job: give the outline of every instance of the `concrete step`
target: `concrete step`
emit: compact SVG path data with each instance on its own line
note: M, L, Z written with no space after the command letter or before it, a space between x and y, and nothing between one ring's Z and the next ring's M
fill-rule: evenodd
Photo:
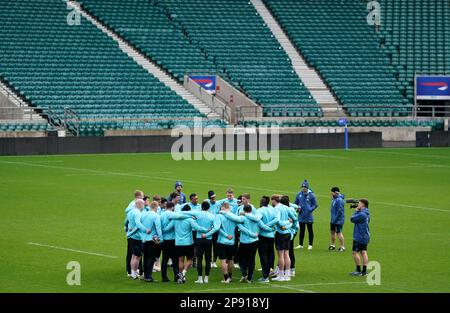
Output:
M35 109L31 107L24 101L14 91L4 84L0 82L0 92L4 95L6 103L5 104L9 107L13 107L17 106L17 108L21 108L23 115L23 120L29 120L33 121L46 122L46 119L41 116L40 114L36 113Z

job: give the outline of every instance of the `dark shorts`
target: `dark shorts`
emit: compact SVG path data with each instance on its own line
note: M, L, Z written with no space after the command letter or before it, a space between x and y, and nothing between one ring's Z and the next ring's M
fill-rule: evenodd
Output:
M217 246L218 258L221 260L232 260L236 253L236 250L234 245L227 245L218 243Z
M185 257L189 259L192 259L194 255L194 245L190 245L188 246L176 246L176 251L177 257Z
M275 234L275 246L277 251L288 250L290 249L290 239L291 235L289 233L287 234L279 234L277 231Z
M367 244L363 244L359 242L355 241L353 241L353 244L352 251L356 252L367 251Z
M343 225L330 223L330 231L332 231L338 233L342 233L343 227Z
M140 257L142 254L143 248L143 244L141 240L137 240L130 238L131 250L132 254Z

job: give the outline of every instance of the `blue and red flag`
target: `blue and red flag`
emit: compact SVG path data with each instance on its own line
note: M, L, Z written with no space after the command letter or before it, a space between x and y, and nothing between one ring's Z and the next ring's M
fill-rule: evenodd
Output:
M212 76L190 76L190 80L191 79L196 83L201 86L204 90L210 93L215 93L216 89L216 77L211 75Z

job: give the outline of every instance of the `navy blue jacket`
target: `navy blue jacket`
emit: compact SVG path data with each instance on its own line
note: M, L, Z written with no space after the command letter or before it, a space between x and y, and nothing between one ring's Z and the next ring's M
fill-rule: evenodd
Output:
M333 199L331 203L331 224L343 225L345 221L345 214L344 209L345 211L345 206L344 195L340 194L336 197L333 197Z
M301 190L297 195L294 203L299 206L301 210L299 214L299 222L302 223L312 223L314 222L313 211L318 207L315 195L314 194L311 190L308 190L308 191L305 195Z
M362 244L368 244L370 240L370 236L369 227L370 217L369 210L368 208L364 208L359 211L357 211L353 214L351 218L351 222L355 224L354 227L353 240L358 242Z

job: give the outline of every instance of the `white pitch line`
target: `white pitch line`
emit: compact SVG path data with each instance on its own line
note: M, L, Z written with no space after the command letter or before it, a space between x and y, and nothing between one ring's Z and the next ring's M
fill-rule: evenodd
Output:
M377 201L376 203L379 204L384 205L401 207L408 208L414 208L419 209L432 211L436 211L450 213L450 210L441 209L426 207L409 205L396 203L381 202Z
M0 161L0 163L23 165L30 166L48 168L58 169L63 170L71 170L91 173L95 173L109 175L113 176L115 175L123 177L130 177L147 179L149 178L162 180L172 182L180 178L167 177L163 177L143 175L138 175L127 173L116 172L112 172L88 169L70 167L56 166L40 164L32 164L24 162L4 161ZM228 187L233 186L237 188L255 190L260 191L281 192L286 194L291 193L298 193L298 191L286 191L250 186L227 184L213 182L190 180L182 180L185 182L190 183L201 184L211 186L211 185L215 186ZM434 211L450 213L450 210L440 209L435 208L411 205L407 205L396 203L392 203L375 201L372 203L378 204L401 207L409 208L413 208L431 211ZM317 197L326 198L330 199L330 195L322 195L316 194Z
M419 154L405 153L386 151L374 151L368 150L364 151L361 150L356 152L370 153L387 154L397 155L407 157L409 156L420 157L418 158L423 157L438 158L449 159L450 157L450 156L433 155L427 154Z
M79 253L97 256L115 259L118 257L99 253L90 252L79 250L61 247L54 246L45 244L36 243L32 242L28 242L27 244L41 247L45 247L55 249L66 251Z
M332 283L311 283L307 284L289 285L292 286L311 286L318 286L335 285L339 285L356 284L366 284L366 282L336 282Z
M420 168L422 167L417 166L413 166L409 165L411 166L388 166L370 167L354 167L354 169L401 169Z
M207 292L222 291L237 290L241 290L244 288L242 287L238 287L234 288L233 287L229 288L225 288L207 289L202 289L188 290L184 292L189 293L200 293ZM261 286L257 286L245 287L246 291L248 289L263 289L268 288L273 286L266 285L262 285L261 283Z
M64 175L67 177L82 176L110 176L110 174L106 173L80 173L76 174L68 174Z
M332 159L347 160L350 158L345 157L330 155L315 154L307 153L291 153L293 154L282 155L281 158L294 158L299 159L297 158L306 157L321 158Z
M426 168L430 168L434 169L435 168L439 169L446 168L450 168L450 166L434 164L420 163L408 163L411 165L397 166L384 166L372 167L366 166L368 167L354 167L354 169L394 169L411 168L422 169Z
M285 285L263 284L262 282L260 286L253 286L245 287L245 289L266 289L270 287L282 287L305 292L314 293L314 291L313 291L302 289L295 288L295 287L322 286L336 285L357 284L366 284L366 282L332 282L330 283L315 283L303 284ZM193 292L193 293L197 292L202 293L200 292L220 291L237 290L241 290L244 288L242 287L238 287L234 288L228 288L206 289L198 289L185 291L188 293L189 292Z
M270 283L269 284L269 285L274 287L283 288L300 292L309 293L316 293L315 291L307 290L293 287L293 285L274 285Z
M411 163L409 164L415 165L419 167L420 166L428 167L441 168L450 168L450 166L437 164L418 163Z

